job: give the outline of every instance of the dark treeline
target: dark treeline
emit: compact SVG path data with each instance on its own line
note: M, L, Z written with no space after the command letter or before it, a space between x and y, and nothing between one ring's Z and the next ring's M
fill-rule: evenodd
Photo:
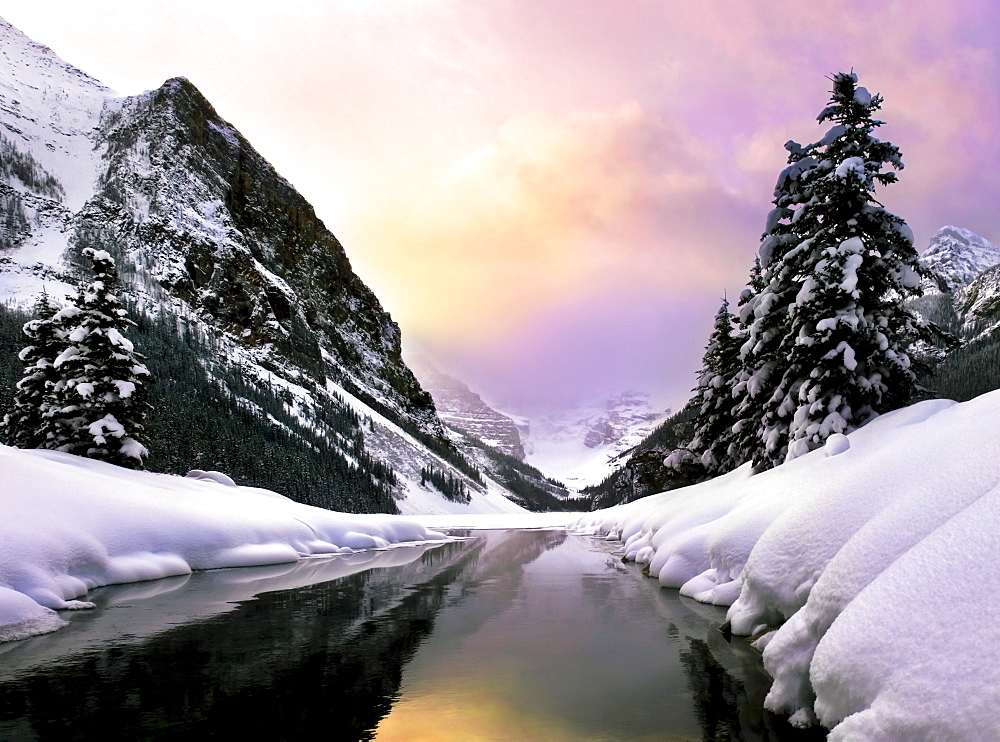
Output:
M510 455L497 451L492 457L497 465L497 476L501 484L513 493L515 500L524 507L535 512L560 511L573 511L587 509L579 498L567 498L568 492L563 484L553 479L546 477L538 470Z
M36 193L60 201L64 195L64 189L57 179L47 172L30 153L23 152L0 133L0 173L8 183L15 178L25 186Z
M451 473L446 473L432 466L424 466L420 472L422 486L431 485L448 499L456 502L465 503L469 502L471 498L466 484Z
M21 327L33 317L28 313L0 305L0 419L11 409L15 385L22 377L22 365L18 356L25 343Z
M149 397L153 408L145 424L151 453L145 465L152 471L182 475L191 469L219 470L228 474L240 484L268 488L303 503L350 512L397 512L390 488L398 483L392 468L370 457L365 450L361 419L345 405L323 405L312 411L318 430L309 429L291 411L292 393L271 386L235 367L212 363L218 352L212 343L169 315L150 317L129 306L129 313L137 323L129 337L146 357L146 364L155 380ZM14 385L22 373L17 354L24 343L20 328L31 316L4 307L0 312L0 416L10 409Z
M582 489L582 494L590 499L589 508L595 510L634 500L658 492L674 489L696 483L702 475L700 468L688 465L669 467L664 466L664 457L692 437L695 408L686 406L662 423L630 451L623 453L621 457L628 457L623 466L604 479L600 484Z
M980 336L981 328L973 327L965 330L962 334L967 338L959 348L952 350L935 370L933 374L923 380L924 385L934 397L950 399L957 401L967 401L981 394L1000 388L1000 333Z

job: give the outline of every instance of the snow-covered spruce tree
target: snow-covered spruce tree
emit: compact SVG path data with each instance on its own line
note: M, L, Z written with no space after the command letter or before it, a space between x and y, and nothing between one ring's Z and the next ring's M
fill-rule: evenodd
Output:
M49 295L44 292L37 301L34 310L36 318L26 323L22 331L28 343L18 355L24 366L23 376L17 383L10 412L3 417L2 434L6 444L23 448L39 448L44 444L44 415L51 403L51 392L60 375L52 363L65 346L64 333L52 316L58 311L58 307Z
M732 384L739 371L739 352L741 341L734 328L735 318L729 310L729 302L724 300L715 317L713 330L706 348L692 403L696 410L693 425L693 438L686 448L690 457L704 467L707 476L715 476L735 468L739 463L731 460L729 448L732 440L734 421L733 410L734 404Z
M787 167L779 174L774 191L773 208L768 214L759 252L747 288L741 296L739 318L740 330L744 340L740 353L742 368L733 386L736 419L732 455L735 460L762 463L770 446L784 445L788 420L773 414L774 400L784 398L789 378L787 342L792 332L788 308L794 302L799 286L784 260L785 256L808 238L801 208L812 196L805 175L817 166L809 148L790 140L784 145L789 154Z
M734 424L728 437L729 441L727 456L734 468L753 459L762 449L762 441L759 433L762 413L759 399L755 402L749 391L753 371L749 364L749 340L754 312L748 306L754 303L764 288L763 272L759 255L754 261L748 282L737 304L737 327L735 333L739 347L735 371L730 382L732 401L731 415Z
M42 446L130 467L138 466L148 451L143 444L143 421L148 410L147 388L150 378L142 359L122 332L133 324L114 293L118 282L114 261L106 251L85 248L82 253L92 261L94 280L79 291L72 304L56 314L55 319L64 327L66 345L53 363L61 378L53 385L51 415L45 428L46 439Z
M832 433L849 432L877 414L908 404L919 390L909 348L918 340L930 340L930 331L904 303L919 292L918 259L911 232L902 219L886 211L874 196L875 188L896 182L896 172L883 172L885 167L903 168L898 148L871 135L882 122L873 117L883 100L859 86L853 72L834 75L831 101L817 119L835 124L819 142L793 152L797 184L784 205L777 200L761 250L765 287L752 303L754 318L746 348L753 375L747 386L753 396L763 399L760 432L764 448L753 460L766 469L821 445Z

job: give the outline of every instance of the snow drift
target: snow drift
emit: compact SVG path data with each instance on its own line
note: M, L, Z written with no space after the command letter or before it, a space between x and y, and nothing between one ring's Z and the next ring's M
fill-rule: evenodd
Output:
M303 505L267 490L229 485L215 477L188 478L128 470L104 463L52 451L20 450L0 445L0 608L0 641L16 639L56 629L63 624L55 610L92 607L79 599L94 587L185 574L194 570L291 562L310 556L384 547L394 543L444 539L444 535L397 516L344 514Z
M885 415L847 436L831 437L826 446L770 471L751 476L748 465L712 481L585 516L578 526L624 540L626 557L646 564L662 584L701 601L731 606L728 616L735 634L755 635L774 683L765 705L803 724L818 721L833 730L830 739L1000 739L1000 667L996 655L1000 626L991 616L1000 590L1000 578L991 567L1000 559L1000 390L961 404L940 400L927 401Z

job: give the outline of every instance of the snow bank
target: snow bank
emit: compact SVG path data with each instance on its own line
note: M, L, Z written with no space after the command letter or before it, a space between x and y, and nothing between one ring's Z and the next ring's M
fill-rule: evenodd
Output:
M715 480L585 516L577 526L624 540L626 557L648 564L651 575L697 600L730 606L729 617L735 634L755 634L774 682L766 705L805 725L816 720L833 729L830 739L1000 739L1000 669L995 648L1000 642L1000 624L993 618L1000 578L991 568L1000 558L1000 391L961 404L940 400L928 401L882 416L865 427L774 470L751 476L747 466Z
M209 474L200 479L131 471L97 461L50 451L24 451L0 445L0 594L0 642L54 630L63 624L55 610L92 607L79 599L95 586L141 581L188 573L193 570L293 562L307 556L383 547L396 543L444 539L443 535L399 516L343 514L303 505L266 490L231 485Z

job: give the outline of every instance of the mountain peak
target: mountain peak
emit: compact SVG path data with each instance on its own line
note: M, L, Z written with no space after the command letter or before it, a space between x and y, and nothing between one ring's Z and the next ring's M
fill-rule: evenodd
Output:
M316 215L314 209L185 77L173 77L153 91L121 97L5 22L0 24L0 210L11 216L0 227L0 291L6 304L28 307L43 288L58 300L78 283L83 248L106 249L117 261L123 275L123 290L163 343L148 358L166 363L188 354L190 363L171 370L158 408L170 411L160 423L153 466L164 471L200 463L318 505L359 510L439 511L447 508L518 511L501 483L486 479L449 438L430 398L401 358L401 330L352 268L344 247ZM454 501L422 484L421 471L428 468L469 486L469 501ZM174 419L201 419L201 414L240 422L238 434L219 434L214 422L175 436ZM209 396L218 403L210 411L202 406ZM185 448L196 436L208 445Z
M31 82L39 82L51 84L65 84L99 90L106 95L115 95L111 89L78 68L66 62L47 46L33 40L3 18L0 18L0 40L2 40L2 53L6 61L5 79L11 76Z
M954 293L968 287L984 270L1000 263L1000 247L970 230L949 225L943 227L932 237L928 248L921 257L921 261L936 277L936 286L931 287L946 293Z

